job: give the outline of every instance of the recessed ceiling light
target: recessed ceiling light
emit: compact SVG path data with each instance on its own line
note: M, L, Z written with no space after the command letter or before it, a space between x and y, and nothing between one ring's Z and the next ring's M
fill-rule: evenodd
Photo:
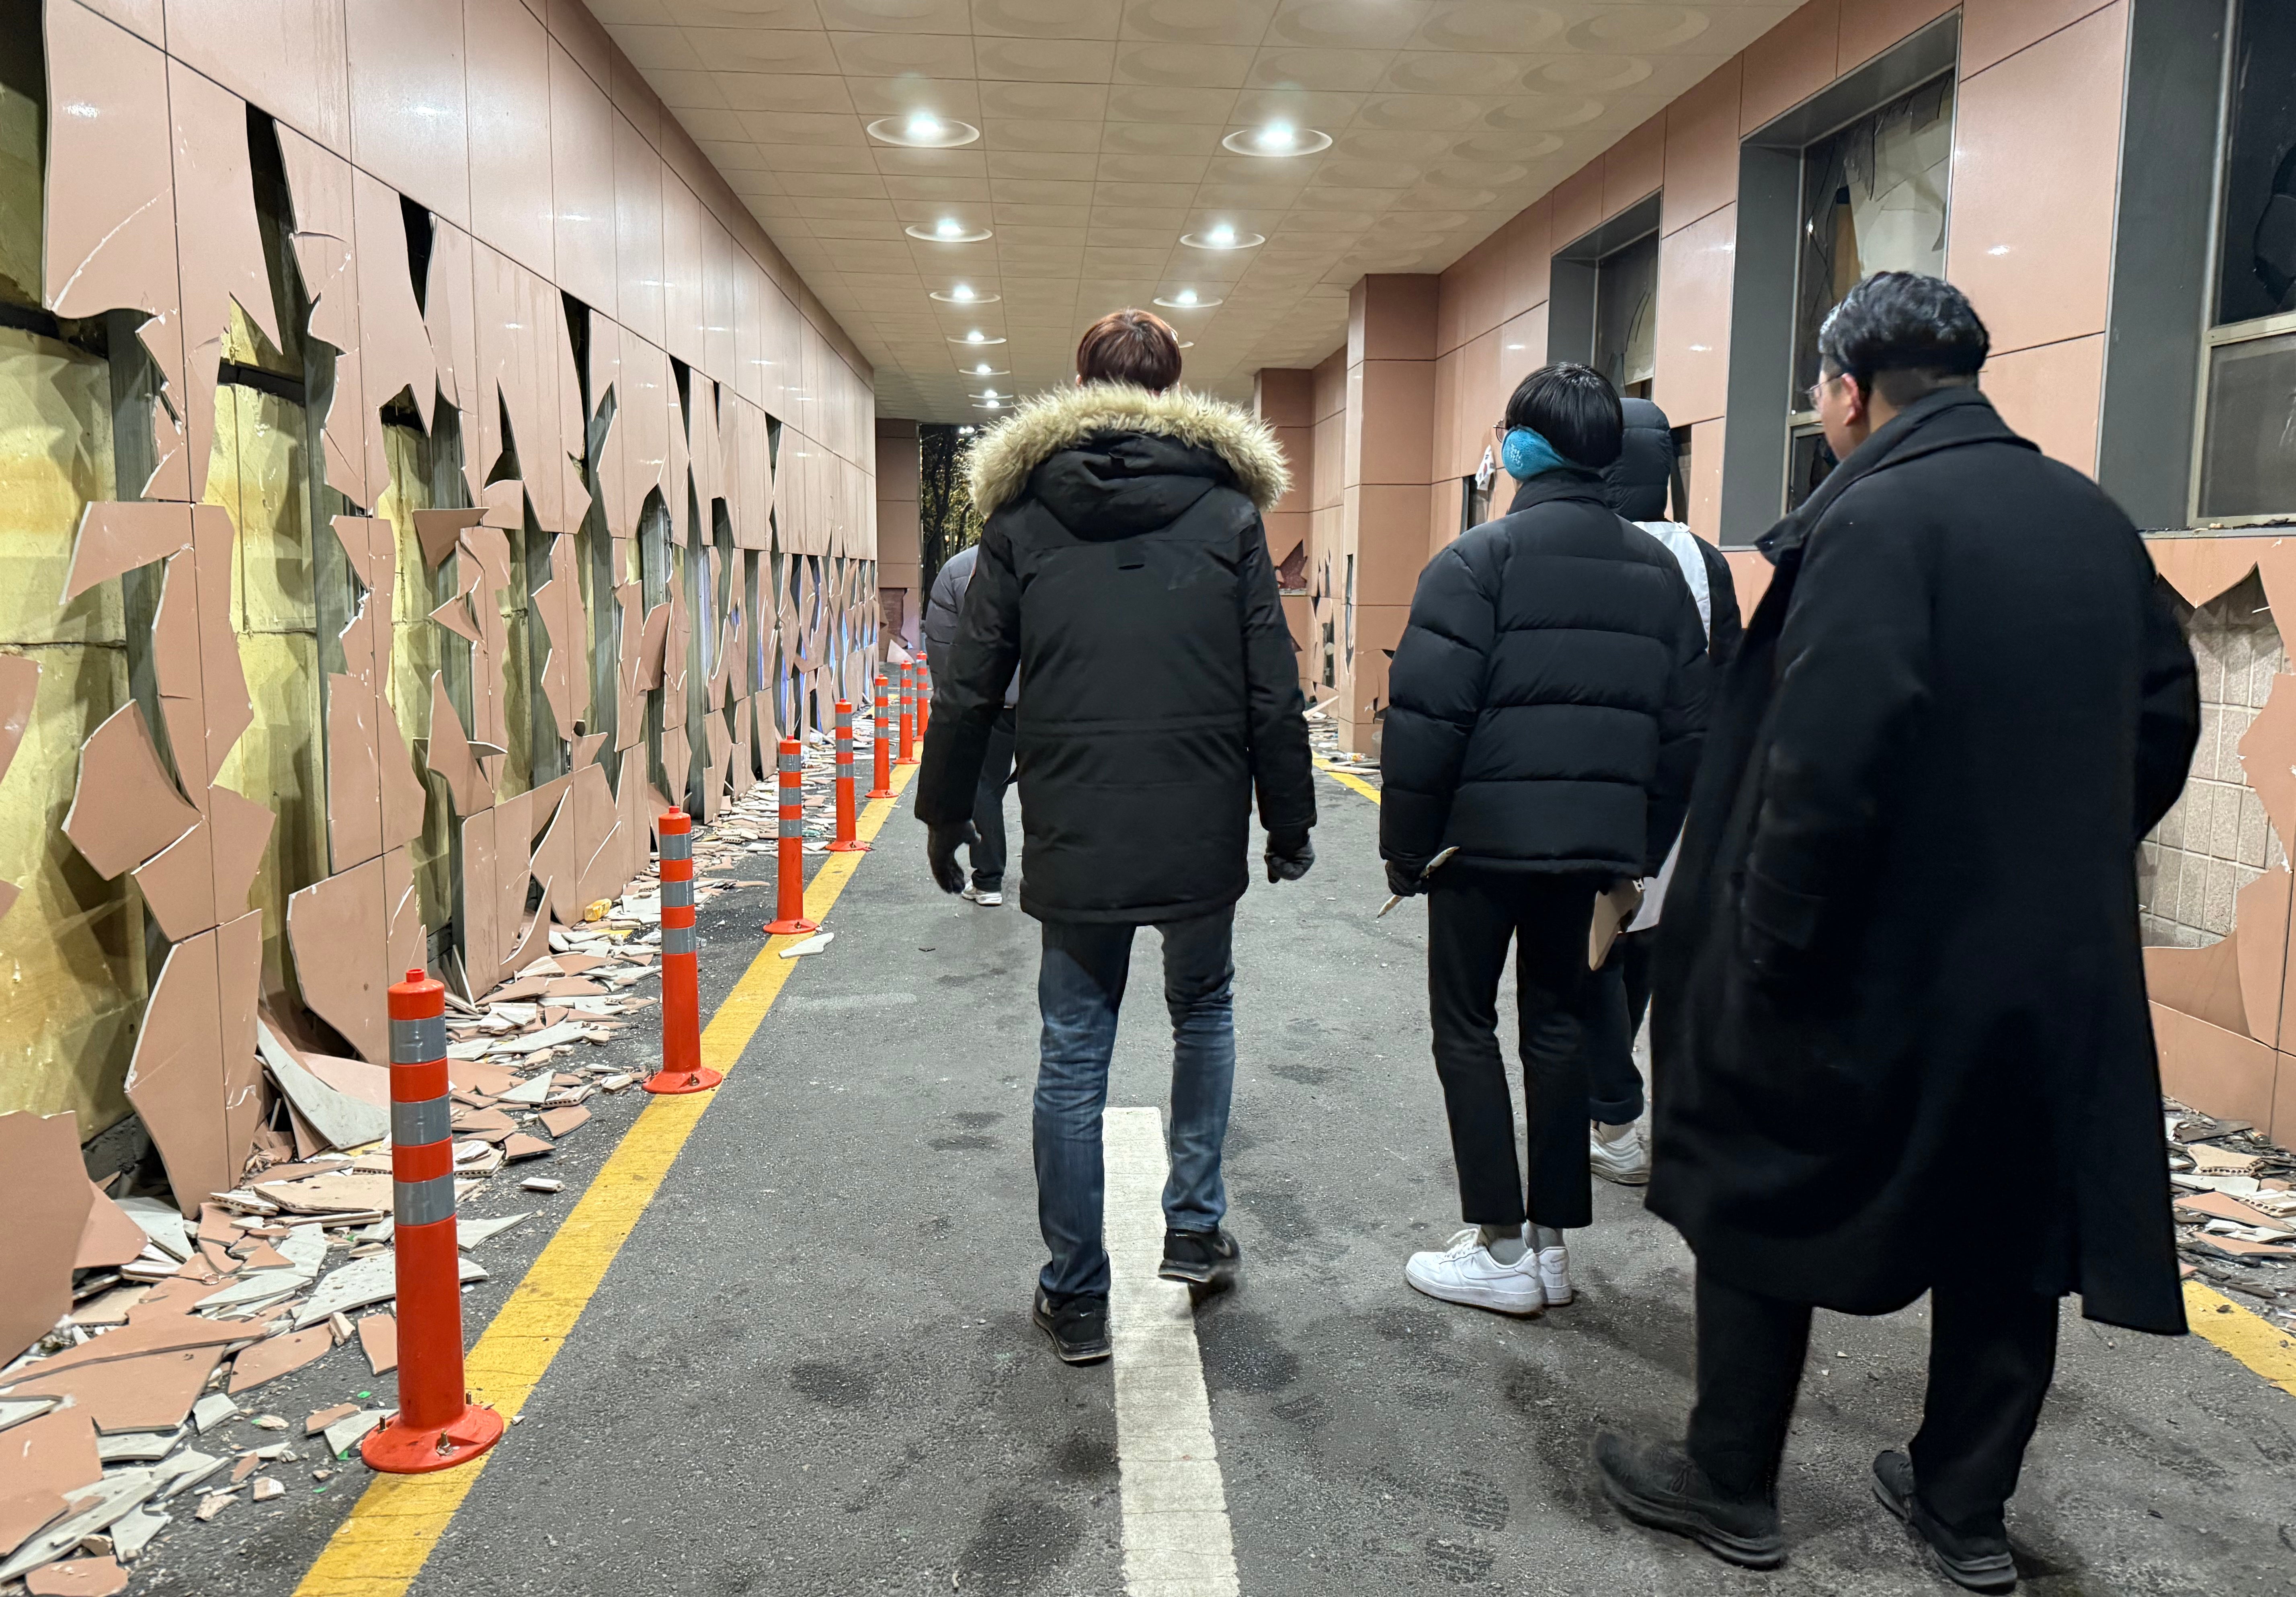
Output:
M1002 336L990 337L977 328L962 336L952 336L947 339L949 342L969 347L1003 344L1007 341Z
M969 284L958 284L947 292L933 291L929 297L939 302L969 305L980 305L999 302L1001 295L974 290Z
M911 237L937 243L962 244L983 242L993 236L993 231L986 227L969 226L953 218L942 218L931 226L911 225L905 227L905 233Z
M1010 375L1008 370L994 368L987 362L981 362L973 366L969 375L984 377Z
M1212 251L1230 251L1251 248L1265 243L1265 236L1255 233L1241 232L1231 224L1220 223L1201 233L1184 235L1180 242L1186 246Z
M1001 410L1004 407L1003 401L996 399L989 399L983 402L977 403L973 407L985 410L993 411Z
M1256 128L1240 129L1226 136L1222 141L1224 148L1239 154L1267 158L1285 158L1317 153L1332 146L1332 136L1316 130L1299 128L1281 120Z
M1220 299L1201 297L1194 289L1183 289L1172 297L1157 296L1152 302L1161 308L1190 310L1210 309L1219 305L1223 302Z
M881 142L899 146L919 148L951 148L972 143L980 136L978 128L923 111L871 121L865 130L869 136Z

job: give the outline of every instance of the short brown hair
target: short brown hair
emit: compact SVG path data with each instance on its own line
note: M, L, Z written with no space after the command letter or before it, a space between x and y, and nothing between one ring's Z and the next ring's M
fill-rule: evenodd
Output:
M1076 363L1078 376L1085 382L1112 382L1136 385L1155 392L1169 389L1179 378L1182 364L1179 342L1172 327L1153 314L1128 308L1104 316L1086 331L1078 347Z

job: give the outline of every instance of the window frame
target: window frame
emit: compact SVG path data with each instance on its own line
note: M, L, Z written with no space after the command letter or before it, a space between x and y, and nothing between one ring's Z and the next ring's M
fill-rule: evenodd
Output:
M2199 358L2194 383L2193 419L2185 514L2185 525L2195 530L2216 531L2296 525L2296 502L2284 511L2251 515L2203 515L2202 506L2208 456L2211 385L2218 350L2296 333L2296 309L2218 325L2215 321L2220 277L2234 113L2234 78L2238 51L2238 26L2243 0L2224 0L2207 238L2206 265L2199 306Z

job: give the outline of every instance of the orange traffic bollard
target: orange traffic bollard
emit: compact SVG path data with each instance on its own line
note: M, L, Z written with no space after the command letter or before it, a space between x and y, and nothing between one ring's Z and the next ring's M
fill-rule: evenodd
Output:
M932 686L929 663L920 670L916 703L916 735L918 743L921 748L927 736L931 718Z
M877 671L874 696L870 711L873 732L873 786L867 795L871 800L895 796L891 786L891 753L895 735L894 718L890 712L890 693L888 672L882 665Z
M835 701L834 836L829 849L834 852L868 852L870 845L857 840L856 793L857 786L853 723L854 708L848 700Z
M495 1445L505 1426L500 1412L468 1400L464 1373L450 1098L442 984L413 968L389 990L395 1272L399 1362L398 1413L361 1442L361 1454L370 1467L383 1473L416 1474L441 1470L473 1459Z
M903 663L898 667L899 720L898 735L898 764L907 766L917 764L914 681L918 668L912 663Z
M779 790L777 876L777 918L763 928L769 934L807 934L818 929L818 924L804 918L802 769L801 744L794 738L785 738L780 743L777 762Z
M695 933L691 817L675 807L659 821L661 946L662 1057L660 1068L643 1084L647 1091L660 1095L703 1091L722 1083L722 1074L701 1065L698 987L698 951Z

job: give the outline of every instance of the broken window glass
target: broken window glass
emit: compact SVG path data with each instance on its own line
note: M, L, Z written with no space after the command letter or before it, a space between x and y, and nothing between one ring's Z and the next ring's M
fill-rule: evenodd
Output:
M1655 329L1659 239L1654 232L1604 257L1597 265L1595 277L1595 365L1623 397L1650 398L1655 368Z
M2223 326L2296 309L2296 8L2281 0L2243 0L2237 8L2226 150L2215 324Z
M1800 256L1796 295L1796 344L1788 410L1801 413L1808 390L1820 375L1816 337L1826 316L1858 281L1879 271L1899 270L1943 276L1945 265L1947 202L1952 145L1954 86L1949 74L1902 95L1808 148L1804 156Z
M2296 333L2218 345L2211 350L2199 511L2203 519L2265 518L2296 510Z

